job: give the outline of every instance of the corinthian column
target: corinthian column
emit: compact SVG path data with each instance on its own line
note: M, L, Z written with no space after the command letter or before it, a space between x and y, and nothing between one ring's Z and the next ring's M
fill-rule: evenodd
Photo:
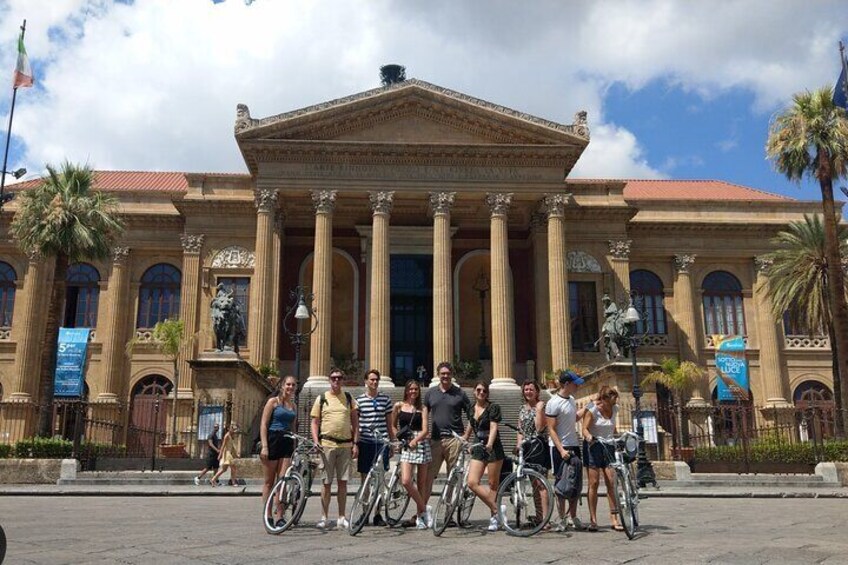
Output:
M179 360L179 380L177 387L180 399L184 400L192 395L192 370L188 363L188 359L194 356L196 345L193 336L197 333L199 296L200 288L200 256L205 236L204 234L182 234L181 239L183 250L183 265L180 310L180 318L184 323L184 338L185 342Z
M548 217L548 261L550 312L550 333L553 371L567 368L570 364L571 342L569 316L568 280L566 260L565 232L564 228L565 206L570 194L551 194L545 196L544 203Z
M30 254L23 287L14 317L12 328L12 336L17 344L14 360L14 389L11 396L12 401L28 402L34 400L38 389L42 338L44 329L43 322L46 318L47 295L46 282L49 265L40 254Z
M257 210L257 218L254 271L251 283L248 341L252 364L257 365L270 361L270 319L272 312L271 279L274 269L274 223L277 198L277 189L258 189L255 194L255 203Z
M513 193L489 193L486 197L486 202L490 209L491 215L490 223L491 229L490 243L491 247L491 312L493 357L493 378L491 386L495 388L509 388L517 386L512 375L514 362L512 345L514 340L514 322L512 318L510 274L508 248L508 213L512 199Z
M632 241L628 239L620 240L609 240L609 254L608 259L612 268L616 287L611 294L615 300L621 300L626 298L629 293L630 285L629 258L631 245Z
M773 261L767 257L756 257L754 261L757 272L757 276L754 294L758 322L760 366L759 370L761 398L765 398L765 405L770 408L785 408L790 406L788 399L788 376L781 358L781 350L780 346L781 330L779 324L772 311L772 302L768 292L769 287L768 270Z
M123 391L121 378L125 367L125 358L126 330L129 318L126 314L129 290L128 263L129 247L116 247L111 251L113 259L111 273L108 283L109 303L109 309L105 328L103 328L103 351L102 364L103 380L97 400L101 402L115 402Z
M690 268L695 263L695 255L689 254L679 254L674 256L673 263L675 273L674 288L674 309L673 316L679 330L679 336L678 340L681 360L694 362L698 367L703 367L700 344L702 338L695 312L696 307L693 297L693 291ZM705 399L710 396L708 384L704 383L695 389L689 402L691 406L704 406L708 403Z
M390 272L389 219L392 208L394 191L387 192L371 192L369 196L372 209L372 220L373 226L372 237L370 289L370 323L369 356L371 367L376 369L385 377L381 382L391 383L389 377L391 369L390 358Z
M304 386L326 386L328 382L327 378L330 367L330 355L332 320L332 223L337 192L328 190L312 191L312 199L315 212L315 234L313 264L313 291L315 298L314 311L318 319L318 326L310 341L310 375Z
M454 336L453 327L452 257L451 224L450 214L455 200L455 192L430 192L430 211L433 216L434 228L433 253L433 361L431 387L439 383L436 367L442 361L454 362Z
M551 334L548 259L547 222L547 212L536 212L531 217L531 236L533 248L534 270L535 321L537 381L541 379L545 373L552 370Z

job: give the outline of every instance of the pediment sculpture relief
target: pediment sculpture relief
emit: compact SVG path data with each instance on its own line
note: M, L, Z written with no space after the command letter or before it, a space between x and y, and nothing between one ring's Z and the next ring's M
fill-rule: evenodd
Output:
M255 253L240 246L229 246L216 252L211 263L211 268L235 269L250 268L254 268L255 262Z
M601 267L597 260L589 254L583 251L569 251L567 254L567 268L568 272L581 273L601 273Z

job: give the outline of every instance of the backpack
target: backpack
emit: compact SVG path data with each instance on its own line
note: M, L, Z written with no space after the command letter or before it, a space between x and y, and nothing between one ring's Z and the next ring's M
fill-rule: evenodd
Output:
M557 496L566 499L572 499L578 497L582 491L582 482L583 478L582 463L579 457L573 456L563 461L560 470L560 478L556 483L554 488Z
M323 410L324 405L328 404L326 397L326 392L322 392L319 397L320 398L319 407L319 420L322 416ZM349 408L352 404L352 397L349 392L345 391L346 405Z

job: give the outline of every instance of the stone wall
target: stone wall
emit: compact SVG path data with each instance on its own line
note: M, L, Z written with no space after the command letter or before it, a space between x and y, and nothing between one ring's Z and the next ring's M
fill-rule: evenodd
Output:
M61 475L63 460L59 459L0 459L0 484L56 484Z

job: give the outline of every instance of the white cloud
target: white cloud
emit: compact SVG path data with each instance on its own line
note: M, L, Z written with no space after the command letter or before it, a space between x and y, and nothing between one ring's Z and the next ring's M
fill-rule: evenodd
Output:
M486 3L439 0L425 3L383 0L305 2L257 0L249 7L241 0L212 5L211 0L139 0L129 6L101 0L0 0L0 68L12 68L18 22L28 16L27 47L38 74L38 88L19 92L13 133L27 144L23 164L35 172L46 162L87 161L101 169L245 171L232 134L236 102L247 102L254 116L270 115L374 87L378 82L378 66L390 61L405 64L409 75L567 124L577 110L588 109L593 141L575 171L593 177L662 177L660 165L651 165L638 140L624 127L605 121L604 92L617 80L634 89L658 78L708 97L739 86L754 92L756 109L771 109L801 87L834 80L835 43L847 11L839 1L816 2L800 10L795 3L751 2L706 3L647 1L565 3L549 0L521 3L503 0Z

